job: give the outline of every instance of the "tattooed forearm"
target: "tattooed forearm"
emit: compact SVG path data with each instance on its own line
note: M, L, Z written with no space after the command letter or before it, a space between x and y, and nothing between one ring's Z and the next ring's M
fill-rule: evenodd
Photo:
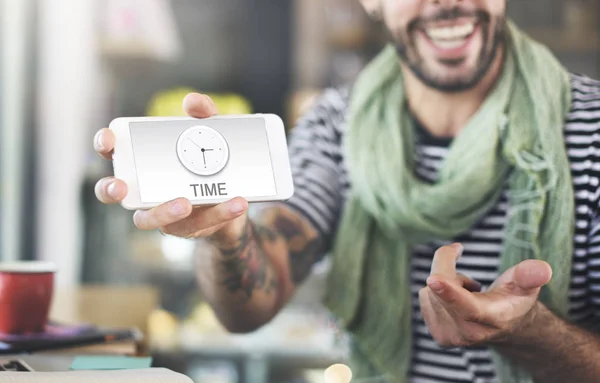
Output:
M265 211L255 223L249 221L242 237L231 249L221 250L224 257L222 263L225 279L224 284L232 294L243 290L247 298L251 297L253 290L262 289L266 292L274 291L278 280L267 273L269 260L265 253L265 247L282 240L286 243L289 268L289 278L294 285L298 285L309 275L311 268L322 252L324 247L322 239L314 229L295 214L284 208L276 208Z
M203 254L197 257L197 271L200 286L206 299L213 308L220 321L231 331L240 332L252 331L272 319L283 306L293 295L298 284L308 276L311 267L323 251L322 241L319 234L310 223L288 208L279 206L260 210L258 217L238 221L222 236L215 236L201 243L208 245L210 254Z
M277 240L277 234L265 227L248 221L245 228L244 233L234 248L226 249L220 249L223 256L220 260L220 275L222 275L222 283L229 293L234 294L240 294L246 299L251 299L255 291L261 290L268 294L276 292L278 285L277 277L269 266L269 261L263 248L265 240L273 242Z

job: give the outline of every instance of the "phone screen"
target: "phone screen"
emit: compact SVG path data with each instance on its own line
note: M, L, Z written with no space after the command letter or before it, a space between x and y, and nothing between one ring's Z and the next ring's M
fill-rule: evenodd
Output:
M206 199L243 197L271 197L277 194L265 121L261 116L241 119L222 119L134 122L129 125L133 153L139 186L140 200L144 203L162 203L176 198L185 197L192 201Z

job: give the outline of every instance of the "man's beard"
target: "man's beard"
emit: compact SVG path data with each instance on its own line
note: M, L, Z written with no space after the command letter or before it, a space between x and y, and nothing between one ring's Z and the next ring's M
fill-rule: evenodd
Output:
M489 38L491 17L488 13L481 11L467 12L457 7L452 9L445 9L433 17L426 20L416 19L409 24L404 35L394 39L398 55L420 81L430 87L447 93L458 92L471 89L477 85L487 73L494 62L500 47L505 41L506 35L506 21L504 17L496 17L491 43ZM419 32L426 22L458 19L460 17L476 17L482 36L482 47L474 70L466 76L449 79L438 76L430 71L419 53L415 43L415 35ZM460 59L439 61L449 67L456 67L462 64L464 60Z

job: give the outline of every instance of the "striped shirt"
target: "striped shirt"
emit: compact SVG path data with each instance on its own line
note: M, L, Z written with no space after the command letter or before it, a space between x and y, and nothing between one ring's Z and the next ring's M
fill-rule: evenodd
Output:
M600 216L599 212L600 180L600 82L578 75L571 75L573 100L571 110L565 125L565 143L572 173L576 202L576 225L570 298L570 313L574 322L588 328L600 325ZM289 147L295 186L295 195L286 203L310 221L330 244L336 229L350 186L342 145L347 125L348 91L344 89L328 89L290 133ZM447 242L439 241L416 247L412 259L411 286L413 297L413 323L414 339L411 381L415 383L452 382L497 382L489 349L481 347L444 350L438 346L431 336L420 312L418 291L425 286L435 250ZM457 265L457 271L478 281L487 288L498 276L498 263L503 244L503 231L507 222L508 199L506 192L492 210L470 231L455 239L464 245L464 252ZM417 133L416 158L416 173L426 181L433 182L449 149L451 140L435 138L422 129Z

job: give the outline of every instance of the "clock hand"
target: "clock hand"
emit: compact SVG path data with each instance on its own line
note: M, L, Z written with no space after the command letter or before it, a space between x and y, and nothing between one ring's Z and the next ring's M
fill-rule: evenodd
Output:
M193 144L202 150L205 150L202 148L191 139L189 139Z
M205 167L206 165L205 151L203 148L202 151L204 162Z

